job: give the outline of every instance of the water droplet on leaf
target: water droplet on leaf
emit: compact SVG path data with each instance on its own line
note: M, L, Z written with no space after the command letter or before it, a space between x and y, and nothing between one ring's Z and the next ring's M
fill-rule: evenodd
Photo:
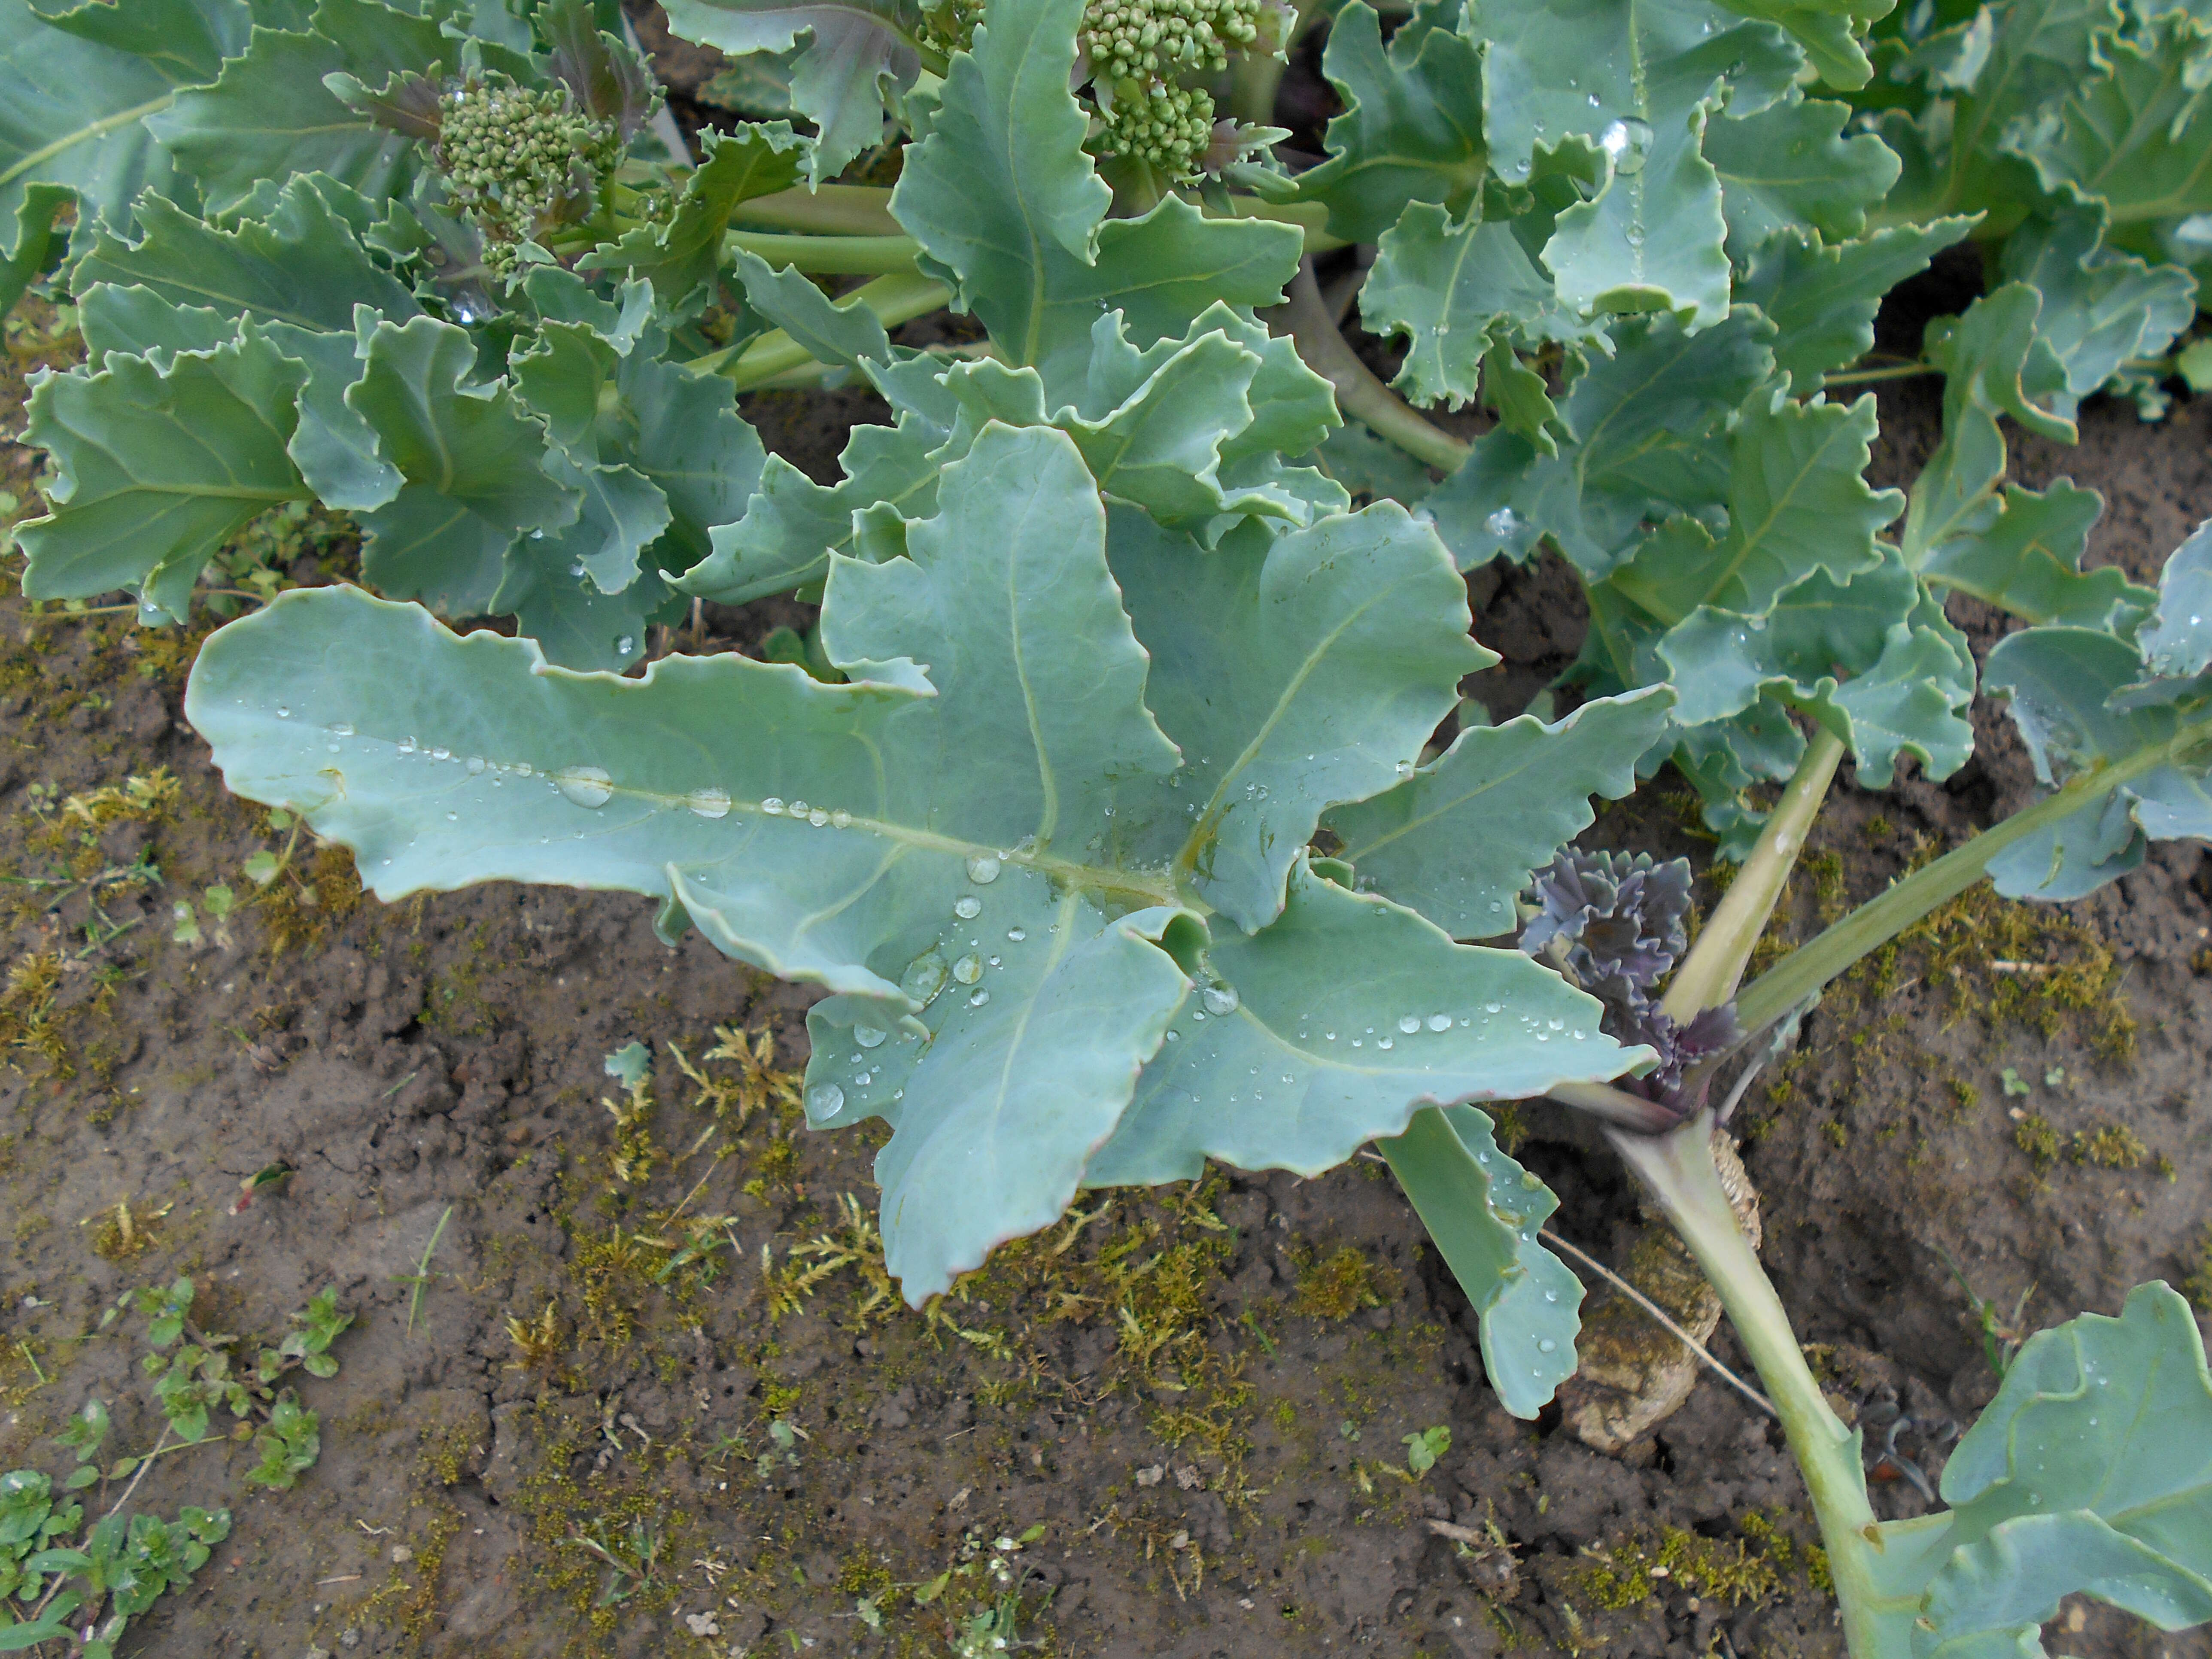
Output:
M841 1110L845 1103L843 1089L833 1083L824 1083L807 1091L806 1103L809 1113L817 1117L828 1117Z
M939 953L933 948L911 961L902 975L900 988L902 993L916 1004L926 1006L938 995L945 982L947 974L946 964Z
M964 863L969 880L977 884L988 884L998 879L1001 871L1001 861L997 856L988 854L979 854L969 857Z
M982 908L981 902L972 894L959 898L952 907L955 915L964 920L976 918Z
M727 815L732 804L727 793L720 789L709 788L692 792L686 799L686 805L693 814L709 819L719 819Z
M888 1034L884 1029L857 1024L852 1028L854 1041L863 1048L872 1049L880 1045L886 1040Z
M1204 985L1200 992L1200 1000L1206 1012L1216 1016L1224 1016L1235 1012L1240 1006L1240 997L1234 987L1224 983Z
M604 805L612 796L611 775L603 769L589 766L570 766L552 774L552 780L563 797L573 804L587 808L597 808Z
M974 985L981 976L982 964L979 956L970 953L961 957L952 964L951 973L954 979L964 985Z

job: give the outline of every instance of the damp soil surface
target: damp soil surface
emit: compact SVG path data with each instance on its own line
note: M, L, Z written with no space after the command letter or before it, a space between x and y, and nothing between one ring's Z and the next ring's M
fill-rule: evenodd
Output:
M1316 1181L1218 1171L1197 1185L1091 1199L1048 1233L1006 1249L925 1317L891 1292L872 1230L873 1133L808 1133L794 1106L808 999L688 940L664 948L637 899L495 885L385 907L361 895L347 858L226 794L179 703L199 635L131 633L124 617L36 619L0 605L0 1468L67 1466L50 1437L92 1395L110 1402L116 1451L157 1443L143 1319L118 1298L190 1274L201 1328L266 1337L324 1286L353 1315L334 1377L300 1384L320 1425L320 1459L290 1492L248 1486L251 1447L220 1437L156 1462L136 1501L232 1508L228 1540L125 1644L143 1656L916 1654L1012 1651L1129 1659L1328 1654L1825 1655L1841 1651L1802 1488L1774 1426L1710 1375L1676 1415L1613 1455L1502 1412L1485 1383L1472 1316L1379 1163L1363 1158ZM1905 1516L1996 1381L1972 1299L2027 1327L2118 1304L2142 1279L2209 1287L2212 864L2182 843L2083 904L2031 911L1973 894L1834 990L1738 1119L1764 1213L1765 1261L1842 1410L1866 1425L1877 1510ZM1770 951L2028 799L2030 767L2007 726L1984 719L1977 758L1948 783L1838 789L1815 832ZM2072 449L2013 434L2019 479L2068 476L2106 495L2091 556L2144 578L2212 505L2212 413L2199 401L2155 426L2096 403ZM1542 561L1472 578L1477 633L1505 657L1471 688L1503 717L1572 659L1583 623L1571 580ZM1564 1198L1553 1227L1600 1257L1619 1260L1638 1226L1633 1193L1599 1146L1549 1108L1504 1113L1505 1136ZM771 444L820 477L867 400L780 398L749 408ZM1583 840L1710 862L1687 800L1663 778ZM2093 1605L2069 1602L2048 1639L2063 1654L2204 1654L2202 1637L2160 1638ZM1879 482L1906 483L1937 434L1936 394L1910 383L1884 388ZM799 607L709 614L713 647L750 647ZM350 550L325 538L291 568L295 580L342 577ZM636 1042L651 1061L635 1089L608 1075L606 1057ZM1443 1427L1450 1448L1415 1476L1407 1439ZM39 343L14 338L9 426ZM15 449L4 486L27 496L33 458ZM1983 652L2004 623L1962 615Z

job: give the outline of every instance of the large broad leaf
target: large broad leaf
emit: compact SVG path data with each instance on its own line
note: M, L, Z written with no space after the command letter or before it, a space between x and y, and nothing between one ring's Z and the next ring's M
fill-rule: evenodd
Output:
M1281 919L1256 934L1218 936L1204 960L1208 989L1181 1007L1115 1134L1091 1160L1086 1185L1150 1184L1198 1177L1207 1158L1243 1169L1283 1168L1310 1176L1346 1160L1367 1139L1399 1133L1420 1106L1537 1092L1564 1066L1577 1070L1594 1048L1619 1052L1597 1030L1590 1003L1550 974L1530 974L1513 959L1521 952L1458 945L1419 916L1377 896L1351 891L1301 860L1292 870Z
M1082 0L1001 0L970 52L954 58L926 138L908 149L890 210L921 246L921 266L953 288L956 308L975 312L1009 361L1041 368L1052 395L1065 398L1088 355L1092 325L1103 311L1121 309L1130 340L1141 347L1182 335L1193 320L1218 301L1243 308L1275 304L1296 268L1304 239L1296 227L1254 220L1210 220L1182 199L1170 195L1141 218L1104 220L1112 195L1081 148L1088 122L1068 89Z
M2079 628L2045 627L2008 635L1990 654L1984 678L1990 690L2010 697L2012 714L2045 786L2061 785L2094 766L2132 766L2132 775L2086 802L2081 810L2052 829L2035 834L1996 854L1988 867L2000 893L2063 901L2081 896L2140 865L2148 840L2212 836L2212 799L2203 774L2204 691L2193 678L2173 687L2176 701L2143 696L2146 665L2136 647L2108 634Z
M1850 745L1864 782L1886 787L1900 752L1911 752L1939 779L1956 770L1972 753L1973 729L1963 713L1973 693L1972 665L1961 641L1923 599L1914 576L1892 550L1882 564L1842 584L1817 571L1758 617L1704 607L1666 635L1659 651L1683 696L1676 716L1686 726L1728 720L1766 696L1809 713Z
M1472 204L1488 170L1482 128L1479 47L1451 27L1450 8L1424 3L1397 29L1385 49L1376 12L1362 0L1352 0L1332 21L1322 68L1343 100L1344 112L1332 118L1324 137L1329 159L1298 179L1299 198L1327 204L1333 233L1353 242L1373 240L1398 220L1409 202L1437 204L1456 214Z
M510 386L471 384L477 366L476 345L465 331L428 317L416 317L403 325L381 321L365 337L362 377L345 392L347 404L377 431L384 452L408 482L391 503L364 517L363 575L389 594L422 599L453 615L488 610L500 585L507 547L520 532L552 531L578 520L581 490L550 475L547 431L526 413Z
M1637 786L1636 764L1665 732L1675 695L1670 688L1654 686L1618 697L1593 700L1556 724L1523 714L1501 726L1469 727L1442 755L1389 792L1331 813L1326 822L1363 881L1419 911L1455 939L1490 939L1517 929L1516 901L1533 874L1594 820L1589 798L1624 799Z
M1736 301L1759 308L1776 326L1773 349L1776 367L1791 374L1794 389L1802 393L1820 390L1826 374L1855 362L1873 348L1875 319L1883 295L1923 269L1936 253L1964 239L1973 227L1971 218L1953 217L1920 225L1888 228L1839 246L1831 246L1793 230L1780 231L1758 250L1735 285Z
M2086 1594L2172 1632L2212 1619L2212 1380L2191 1306L2166 1285L2151 1282L2131 1290L2118 1319L2087 1314L2032 1337L2015 1358L1995 1400L1953 1452L1940 1480L1945 1511L1876 1527L1880 1547L1864 1553L1888 1644L1883 1650L1930 1659L2002 1654L2042 1659L2039 1626L2056 1617L2065 1595Z
M1497 337L1531 344L1548 341L1590 341L1595 328L1559 304L1550 276L1518 235L1519 222L1471 219L1456 223L1443 206L1416 203L1381 238L1376 258L1359 291L1362 321L1376 335L1405 335L1408 348L1395 384L1411 401L1424 405L1448 400L1455 406L1474 399L1486 360Z
M801 46L789 70L788 94L795 111L817 124L819 136L805 157L809 179L816 185L837 176L858 155L882 141L885 92L902 93L912 86L921 64L914 44L921 21L920 9L906 0L672 0L666 8L672 33L740 58L757 53L784 54Z
M2124 571L2112 565L2085 573L2080 568L2088 532L2102 509L2102 497L2061 478L2040 493L2012 485L1989 499L1959 533L1936 547L1920 573L1929 584L1967 593L2036 624L2054 623L2108 630L2127 615L2140 613L2154 596L2128 581Z
M1601 9L1561 3L1480 0L1468 9L1463 27L1487 42L1482 78L1491 163L1501 179L1515 185L1529 180L1539 151L1578 137L1606 156L1603 185L1595 198L1562 212L1542 257L1557 278L1560 300L1578 311L1680 311L1694 330L1722 322L1729 309L1729 275L1721 179L1700 149L1709 118L1723 101L1740 117L1767 106L1785 93L1803 57L1778 27L1744 20L1703 0L1658 0Z
M2006 146L2008 140L2053 112L2063 99L2102 77L2104 42L2123 21L2116 0L2014 0L1993 12L1994 27L1972 56L1979 63L1954 97L1938 101L1915 126L1899 110L1881 129L1907 159L1902 199L1893 198L1890 208L1914 217L1936 213L1991 209L1998 228L2008 228L2021 218L2037 186L2034 170Z
M1750 116L1708 122L1703 151L1720 178L1729 253L1739 261L1778 231L1810 227L1832 241L1844 241L1863 232L1867 210L1881 202L1899 177L1899 164L1894 154L1872 132L1844 137L1840 130L1853 112L1847 105L1791 96Z
M1865 85L1874 70L1862 40L1869 25L1883 18L1893 9L1894 0L1728 0L1730 11L1776 22L1792 34L1823 80L1838 88L1854 88Z
M1762 616L1781 594L1817 570L1842 583L1881 562L1875 535L1904 509L1904 497L1896 490L1874 491L1863 479L1878 422L1871 393L1848 405L1791 400L1778 391L1763 390L1747 400L1731 437L1727 530L1717 536L1692 517L1676 518L1648 539L1611 578L1613 586L1657 620L1674 625L1707 607L1740 617Z
M44 266L55 214L73 198L82 222L126 228L138 192L149 186L173 192L178 185L170 159L154 142L144 119L167 108L180 87L215 79L226 56L241 50L250 21L242 0L149 0L130 7L91 3L57 15L35 11L25 0L0 0L0 258L9 267L0 294L1 311Z
M374 430L344 399L364 367L354 337L356 307L397 322L420 314L410 292L368 258L341 204L364 216L367 204L335 180L313 174L292 179L273 195L267 214L228 227L205 223L150 192L139 202L137 216L145 234L135 245L103 232L77 266L74 282L82 300L99 284L128 285L176 307L208 309L225 319L242 320L309 369L290 452L311 489L329 506L361 512L390 502L403 483L399 471L380 454Z
M1542 1224L1558 1207L1558 1199L1540 1180L1497 1147L1489 1118L1471 1106L1417 1113L1404 1135L1379 1144L1443 1257L1478 1312L1485 1373L1503 1405L1516 1416L1534 1419L1575 1368L1583 1285L1574 1273L1536 1241Z
M2124 232L2130 245L2153 255L2162 252L2159 232L2188 217L2212 212L2212 167L2207 167L2204 98L2207 57L2212 53L2212 23L2176 9L2151 26L2139 40L2124 35L2098 42L2107 72L2084 76L2071 84L2054 124L2042 123L2011 137L2011 144L2032 163L2045 185L2055 191L2069 186L2087 198L2102 199L2115 229Z
M1309 450L1337 421L1328 385L1304 367L1293 345L1224 305L1209 308L1184 337L1139 349L1128 340L1119 313L1097 318L1083 374L1060 373L1050 383L1036 370L986 362L939 370L928 360L892 355L880 330L833 307L801 276L757 280L760 301L821 354L847 355L902 407L896 427L855 427L842 458L846 479L819 486L781 458L770 458L743 520L714 532L714 554L684 577L684 590L729 604L812 583L826 574L831 553L858 551L857 514L876 507L910 520L933 511L937 470L962 456L985 422L1057 427L1073 436L1102 489L1172 525L1201 526L1216 540L1237 515L1256 514L1300 524L1349 504L1348 495L1319 474L1279 466L1275 453ZM1055 404L1054 384L1074 399Z
M2072 420L2055 412L2057 403L2067 396L2065 368L2035 331L2042 298L2027 283L2010 283L1980 298L1953 325L1931 326L1927 354L1946 374L1943 440L1911 489L1900 542L1909 563L1921 568L1936 545L1972 527L2003 471L2006 449L1998 418L2008 415L2038 435L2069 442L2076 436Z
M394 74L425 75L436 64L457 68L462 40L445 33L435 21L370 0L319 0L308 31L255 27L243 54L230 58L212 85L185 91L147 124L181 169L196 179L212 210L234 207L261 181L303 172L324 172L373 198L398 191L416 164L413 142L343 102L323 84L326 76L349 75L368 86L383 86Z
M251 339L171 356L160 364L132 356L110 358L102 368L48 377L32 393L28 437L51 453L59 477L46 492L52 511L18 532L28 561L23 591L31 599L89 597L118 588L135 588L149 621L183 621L201 566L231 534L269 507L307 497L307 490L287 450L306 370L265 341Z
M2205 521L2170 556L2164 568L2155 607L2136 636L2150 674L2161 678L2178 678L2201 675L2212 663L2212 626L2205 619L2212 614L2212 519Z
M906 528L904 558L835 564L824 603L823 640L849 684L733 657L659 661L641 681L550 669L531 642L448 635L422 612L338 589L289 595L210 642L197 665L186 705L240 793L289 805L349 846L380 896L503 878L631 890L670 901L731 955L837 993L814 1010L807 1109L824 1125L884 1115L895 1130L878 1164L888 1263L918 1302L1006 1238L1055 1217L1127 1109L1139 1078L1197 981L1195 1012L1233 1011L1243 997L1221 963L1262 964L1224 919L1207 956L1205 890L1237 896L1243 873L1149 855L1158 835L1228 842L1244 816L1309 827L1342 780L1388 778L1418 750L1420 718L1449 700L1474 646L1423 665L1370 654L1367 684L1304 707L1282 686L1275 725L1196 762L1162 731L1212 716L1178 711L1170 682L1218 686L1204 658L1176 665L1164 637L1140 647L1107 559L1106 514L1069 438L1055 431L990 427L942 477L938 516ZM1615 1073L1635 1057L1594 1035L1576 1042L1549 1029L1594 1030L1595 1006L1530 963L1513 1004L1540 1022L1492 1024L1480 1066L1457 1050L1445 1070L1347 1100L1334 1145L1401 1129L1414 1100ZM1373 592L1376 562L1417 550L1408 521L1389 510L1310 531L1336 557L1292 549L1292 605L1340 618ZM1344 902L1435 940L1422 1011L1478 1014L1499 959L1454 947L1405 912L1345 894ZM1273 735L1338 714L1380 706L1305 787L1297 761L1273 763ZM1172 776L1194 765L1237 798L1266 782L1272 801L1193 823ZM1372 970L1333 945L1306 981L1338 999L1403 948L1371 940ZM1228 1058L1206 1091L1242 1093L1249 1073ZM1424 591L1401 586L1388 611L1400 629ZM1425 554L1430 580L1457 585L1432 538ZM1279 908L1294 853L1282 862L1261 920Z
M1464 568L1500 555L1522 558L1547 534L1592 581L1603 578L1641 542L1648 520L1718 507L1727 494L1729 463L1725 421L1772 369L1766 324L1748 311L1693 335L1669 318L1619 325L1617 356L1594 362L1572 382L1559 406L1563 434L1555 454L1547 455L1518 433L1494 431L1478 441L1469 459L1424 502Z
M794 135L787 122L746 124L735 134L710 131L702 135L702 154L665 222L639 227L614 242L604 244L577 263L580 270L624 270L652 281L664 316L687 317L709 302L730 214L741 202L791 188L811 150L807 141Z
M1413 758L1455 703L1459 678L1497 660L1468 638L1464 589L1431 532L1391 502L1278 536L1264 520L1250 520L1210 554L1132 510L1115 513L1108 555L1139 640L1154 660L1147 700L1181 752L1181 764L1164 778L1132 777L1117 785L1095 835L1121 861L1173 870L1182 884L1248 930L1261 927L1281 908L1284 876L1328 805L1370 797L1411 773Z
M2187 271L2172 264L2152 265L2102 246L2103 215L2077 207L2045 221L2032 221L2007 240L2002 274L2035 286L2044 301L2037 321L2038 340L2064 366L2065 394L2051 399L2052 413L2070 419L2079 401L2109 383L2143 378L2124 371L2130 360L2161 357L2196 315L2197 284ZM2201 132L2195 153L2198 167L2204 167L2208 139Z

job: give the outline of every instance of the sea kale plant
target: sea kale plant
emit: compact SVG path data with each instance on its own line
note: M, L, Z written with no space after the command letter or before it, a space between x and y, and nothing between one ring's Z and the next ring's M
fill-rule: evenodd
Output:
M636 891L738 960L817 988L805 1105L816 1126L889 1125L877 1164L887 1264L918 1304L1092 1188L1191 1178L1207 1163L1316 1173L1376 1142L1479 1314L1486 1371L1509 1410L1532 1416L1574 1370L1580 1282L1540 1241L1557 1199L1498 1148L1478 1101L1542 1097L1593 1115L1705 1269L1759 1370L1806 1475L1858 1659L2038 1651L2036 1626L2078 1590L2172 1629L2212 1617L2212 1383L2187 1306L2162 1285L2029 1340L1945 1469L1938 1514L1876 1524L1855 1441L1826 1406L1720 1182L1712 1139L1749 1064L1838 973L1971 885L2070 900L2136 867L2149 841L2212 834L2212 528L2175 553L2155 591L2081 562L2097 495L2007 482L2004 422L2065 441L2084 398L2114 392L2158 419L2175 380L2212 381L2194 319L2212 258L2212 25L2157 0L1420 0L1407 12L1237 0L666 0L672 27L734 56L793 117L682 138L611 7L451 0L131 0L50 11L0 0L0 245L10 300L33 283L76 305L88 360L36 386L28 435L50 455L49 514L20 532L31 599L129 593L149 626L185 621L210 556L258 514L317 501L362 526L361 583L289 592L207 640L186 702L232 787L348 846L382 898L501 878ZM1843 758L1865 789L1966 762L1978 692L2006 700L2046 792L1741 986L1747 963ZM1588 642L1554 702L1496 725L1461 689L1484 665L1462 573L1547 550L1587 591ZM1689 781L1737 876L1692 941L1680 867L1563 848L1664 767ZM855 428L831 483L763 452L736 394L848 382L873 388L892 420ZM1907 493L1868 483L1876 379L1942 376L1943 435ZM694 607L784 595L818 608L818 625L774 660L670 650ZM1905 361L1870 357L1881 298L1949 249L1982 292ZM1313 37L1340 109L1309 155L1273 120L1285 58ZM2023 623L1979 664L1945 608L1955 592ZM1387 386L1340 332L1352 307L1403 359ZM1495 416L1471 445L1419 412L1442 404Z

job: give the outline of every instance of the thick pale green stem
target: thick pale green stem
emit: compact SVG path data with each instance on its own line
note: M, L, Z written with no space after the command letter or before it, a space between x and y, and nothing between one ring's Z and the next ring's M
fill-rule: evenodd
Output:
M811 274L884 274L912 271L919 245L907 235L866 236L789 234L734 230L726 234L726 246L751 252L775 267L793 267Z
M1745 989L1736 1003L1744 1029L1753 1031L1781 1015L1925 915L1982 879L1992 858L2024 838L2069 817L2114 787L2166 763L2179 745L2203 737L2204 725L2188 727L2169 744L2150 748L2080 777L2039 803L2014 815L1904 879L1804 945Z
M1704 1010L1727 1002L1735 991L1751 953L1771 914L1822 803L1844 750L1842 741L1823 728L1816 732L1747 859L1669 984L1661 1008L1678 1023L1686 1024Z
M1304 264L1290 288L1288 303L1273 314L1278 331L1288 331L1305 363L1333 385L1341 412L1358 420L1414 457L1448 473L1457 469L1470 452L1470 446L1435 427L1380 381L1353 353L1336 327L1319 293L1310 263Z
M722 374L732 380L739 391L760 389L817 364L808 350L782 331L777 329L738 348L716 352L685 365L695 373ZM841 306L866 306L889 329L943 307L951 296L947 288L909 270L883 276L866 284L839 302Z
M741 202L731 213L734 223L823 234L880 236L903 235L903 229L888 211L889 191L880 188L831 184L812 191L795 188Z
M1875 1520L1866 1492L1857 1434L1846 1429L1827 1406L1798 1346L1786 1312L1736 1221L1711 1156L1711 1114L1702 1112L1679 1129L1661 1138L1608 1130L1608 1138L1662 1208L1715 1289L1784 1427L1786 1437L1808 1485L1826 1549L1849 1650L1858 1659L1875 1659L1880 1650L1868 1546Z

